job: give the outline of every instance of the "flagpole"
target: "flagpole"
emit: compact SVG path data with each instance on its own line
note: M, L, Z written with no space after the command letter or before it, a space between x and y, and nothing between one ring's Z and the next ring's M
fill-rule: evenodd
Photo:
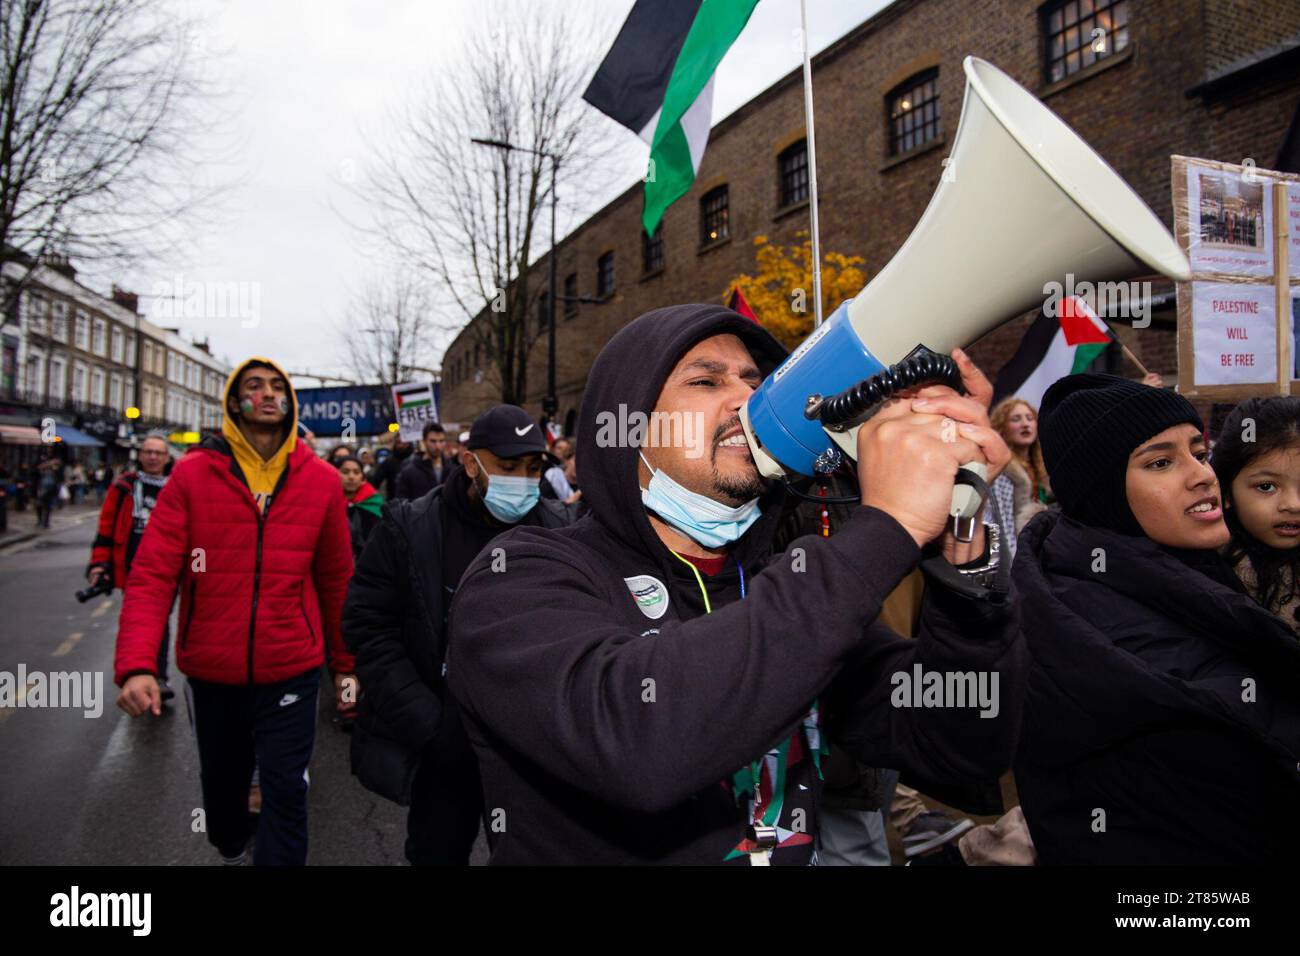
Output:
M809 173L810 210L812 241L814 309L814 328L820 327L823 319L821 284L821 262L818 211L818 198L811 66L809 53L806 8L806 0L800 0L801 14L801 39L803 62L805 112L806 116L808 169Z
M1128 346L1121 342L1120 343L1123 353L1135 363L1144 376L1150 375L1149 371L1131 350ZM1116 340L1118 341L1118 336Z

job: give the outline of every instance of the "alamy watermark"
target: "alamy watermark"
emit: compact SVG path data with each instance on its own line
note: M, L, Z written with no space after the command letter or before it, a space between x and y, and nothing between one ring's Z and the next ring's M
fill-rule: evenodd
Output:
M138 937L151 935L152 894L147 892L97 893L81 891L78 885L73 885L68 893L56 893L51 896L50 926L64 928L91 927L125 927L131 929L133 935Z
M48 674L38 671L29 672L25 664L19 663L16 673L0 670L0 709L27 708L49 709L54 708L81 709L85 718L98 718L103 714L103 688L104 676L102 672L52 672Z
M897 671L890 677L893 688L890 698L891 705L897 708L953 709L979 708L981 718L996 718L1000 710L999 687L999 673L995 671L926 671L920 662L914 664L911 671Z
M239 319L242 328L256 328L261 322L261 283L246 281L213 282L209 281L186 281L183 275L177 273L171 280L154 283L151 294L154 300L150 307L149 319L156 321L171 321L182 318L221 319Z
M621 403L616 411L600 411L596 417L596 445L601 448L629 447L636 448L659 447L680 447L686 449L686 458L699 458L704 455L707 443L703 412L645 412L638 410L629 411L627 405Z
M1094 283L1088 280L1076 281L1074 274L1068 273L1064 284L1054 280L1043 284L1043 294L1047 297L1042 310L1051 317L1060 317L1059 307L1062 301L1071 297L1081 299L1102 319L1124 318L1134 320L1130 323L1134 329L1145 329L1151 325L1151 282L1102 282Z

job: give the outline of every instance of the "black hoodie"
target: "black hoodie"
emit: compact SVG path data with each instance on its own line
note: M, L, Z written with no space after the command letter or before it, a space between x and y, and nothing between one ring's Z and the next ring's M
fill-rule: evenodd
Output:
M883 600L922 555L903 527L884 512L860 506L834 538L800 537L783 558L770 554L779 514L780 491L765 496L762 516L732 548L723 572L705 579L713 612L707 616L693 571L671 554L652 529L641 501L636 448L598 445L599 414L649 413L678 358L704 337L737 334L766 375L785 354L762 328L719 306L687 305L653 311L626 326L603 348L589 376L578 432L584 495L593 513L564 530L517 529L502 536L468 568L451 610L448 681L463 709L480 760L494 863L743 863L750 802L741 789L751 763L778 746L789 748L773 863L805 863L812 859L820 727L807 717L817 701L827 734L874 766L910 767L928 778L969 781L1005 771L1015 747L1025 657L1005 594L985 590L970 598L933 585L922 612L919 636L911 642L874 623ZM890 706L891 674L910 671L915 662L929 670L1000 671L1001 709L996 719L981 718L975 709L903 709ZM746 596L741 601L738 563L744 568Z

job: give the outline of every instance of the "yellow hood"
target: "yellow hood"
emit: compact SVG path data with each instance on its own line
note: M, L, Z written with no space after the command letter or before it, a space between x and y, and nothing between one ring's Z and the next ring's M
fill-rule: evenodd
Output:
M253 356L236 366L228 378L223 393L223 414L222 433L241 469L250 490L260 509L264 510L296 445L298 416L298 405L291 384L288 387L289 411L285 424L285 436L275 453L268 459L263 459L243 435L229 409L229 402L241 374L250 364L262 363L274 368L288 384L291 378L277 363L267 357Z

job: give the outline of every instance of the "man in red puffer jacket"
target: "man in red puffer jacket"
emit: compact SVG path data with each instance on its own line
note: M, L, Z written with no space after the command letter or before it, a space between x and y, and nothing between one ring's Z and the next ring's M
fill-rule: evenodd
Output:
M198 746L208 837L227 863L242 863L252 830L247 803L254 765L259 772L263 803L256 827L255 864L302 865L307 849L307 769L314 742L318 668L328 658L341 711L352 708L356 699L354 664L341 639L339 620L353 566L346 512L336 473L296 439L297 403L286 374L270 359L255 357L237 367L225 385L222 436L209 438L179 461L158 499L131 568L119 624L114 680L122 689L117 704L133 716L162 713L155 661L174 593L181 592L176 665L188 678L186 691Z

